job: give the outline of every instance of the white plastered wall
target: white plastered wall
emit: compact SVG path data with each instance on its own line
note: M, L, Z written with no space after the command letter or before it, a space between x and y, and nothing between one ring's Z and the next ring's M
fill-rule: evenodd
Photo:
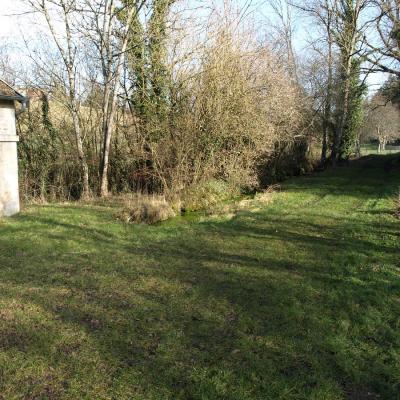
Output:
M13 101L0 101L0 216L10 216L19 212L20 208L19 197L18 174L18 163L17 148L18 136L16 135L15 114L15 109Z

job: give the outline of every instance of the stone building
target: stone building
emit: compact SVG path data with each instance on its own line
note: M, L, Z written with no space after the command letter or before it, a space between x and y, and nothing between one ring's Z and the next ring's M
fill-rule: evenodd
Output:
M0 216L10 216L19 212L20 208L19 199L18 172L17 141L19 141L16 131L16 114L23 111L27 102L27 98L19 93L4 81L0 79Z

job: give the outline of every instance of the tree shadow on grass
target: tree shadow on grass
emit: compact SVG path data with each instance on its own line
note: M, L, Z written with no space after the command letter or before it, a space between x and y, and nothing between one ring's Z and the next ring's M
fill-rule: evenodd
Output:
M44 213L23 215L0 227L0 348L11 365L0 368L0 394L13 389L9 397L34 398L202 399L297 399L326 398L373 399L398 397L398 358L400 342L397 330L400 308L397 297L400 289L398 251L398 223L385 214L371 212L364 218L329 215L322 207L327 194L351 196L362 202L389 192L396 186L371 187L382 173L383 163L370 177L358 176L360 171L329 172L287 184L289 192L316 195L321 200L309 206L309 198L295 210L271 206L266 212L241 214L231 221L212 221L169 224L152 227L128 226L115 222L109 210L68 207L48 208ZM360 185L356 190L351 183L356 176Z
M19 244L1 227L0 248L13 251L23 250L13 271L15 260L11 253L1 253L3 296L38 306L51 319L46 329L40 328L47 344L32 332L15 342L3 344L5 351L23 344L23 351L29 354L42 352L53 370L60 371L60 364L75 365L68 350L55 358L54 354L66 328L82 332L90 338L90 346L79 341L77 349L84 354L89 347L96 355L95 360L79 359L94 375L97 363L105 366L104 372L92 376L93 380L105 379L107 386L104 390L109 396L125 387L126 392L143 394L143 398L222 399L279 398L289 387L293 398L306 398L325 388L348 397L365 389L394 398L396 391L394 359L384 355L394 339L391 328L395 293L399 288L399 279L386 270L360 269L359 261L374 259L379 263L394 265L396 247L388 245L381 246L369 240L353 237L339 222L332 226L306 222L286 215L284 219L262 215L244 216L230 222L209 222L195 225L189 233L182 228L157 227L164 232L161 239L154 235L155 228L127 228L124 235L110 232L107 226L91 228L74 223L58 222L57 218L40 217L35 229L40 241ZM63 238L68 238L68 246L54 246L54 257L49 257L49 247ZM89 250L89 257L73 251L78 244ZM342 264L348 251L356 257ZM376 316L387 312L386 320ZM137 234L142 234L142 241L137 243ZM35 221L24 218L28 225ZM61 288L67 292L60 296Z

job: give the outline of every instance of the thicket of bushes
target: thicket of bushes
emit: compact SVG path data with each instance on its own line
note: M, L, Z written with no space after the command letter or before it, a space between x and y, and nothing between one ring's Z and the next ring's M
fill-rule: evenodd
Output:
M305 172L311 167L307 156L310 141L309 110L301 89L288 75L286 67L266 45L260 45L251 34L233 29L230 24L225 23L215 28L212 39L184 63L178 64L168 58L164 50L168 48L167 32L163 38L164 51L159 45L156 59L138 60L138 54L131 54L125 64L127 79L124 84L126 95L120 97L116 118L115 131L112 138L109 174L109 183L112 193L137 192L164 195L167 200L184 208L195 209L237 194L244 190L253 190L290 175ZM40 96L31 100L30 110L19 119L21 174L21 190L25 199L79 199L82 189L82 179L76 149L73 123L68 110L65 89L54 86L51 91L44 90ZM99 190L99 163L102 143L101 130L101 92L96 84L90 84L79 106L80 123L83 134L83 145L89 169L91 191L94 196ZM139 62L149 62L148 68L137 69ZM153 82L143 90L143 81ZM133 34L132 41L138 39Z
M28 76L26 85L34 95L29 111L19 118L21 174L21 192L25 199L86 199L91 196L107 197L109 193L142 193L165 198L175 210L207 207L241 193L260 189L289 175L308 173L313 167L310 153L322 143L319 157L321 165L338 163L360 154L360 145L368 129L362 126L363 119L374 132L370 137L379 140L380 148L397 139L398 122L398 73L392 69L393 78L365 105L366 86L362 75L366 54L397 58L390 48L384 50L393 38L384 39L390 29L381 35L383 48L374 50L364 39L367 25L360 23L367 9L364 1L309 4L307 8L296 2L271 2L271 11L278 23L258 29L260 21L253 12L257 9L236 1L204 2L193 8L191 1L161 0L142 1L130 0L92 2L87 0L30 0L25 2L27 11L44 30L26 44L29 61L25 71L15 72L15 77ZM294 9L310 17L318 28L311 32L313 46L307 48L307 56L296 54L294 43ZM0 64L0 74L13 75L4 62ZM397 25L384 12L385 23ZM382 5L378 1L373 8L382 12ZM382 67L377 59L371 70ZM383 107L380 98L391 103Z

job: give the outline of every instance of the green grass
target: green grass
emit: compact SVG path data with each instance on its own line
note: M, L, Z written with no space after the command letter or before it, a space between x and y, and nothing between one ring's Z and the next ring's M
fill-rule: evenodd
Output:
M66 204L27 207L20 215L0 222L0 399L135 399L214 399L241 400L312 399L316 400L351 399L400 399L400 221L393 216L394 199L400 184L400 164L391 156L370 156L343 167L288 181L270 204L258 211L242 211L232 220L200 216L180 217L157 226L137 226L121 224L114 218L115 208Z
M399 150L399 146L395 146L387 145L385 150L380 153L378 151L378 145L376 144L366 144L361 146L361 155L364 156L375 154L395 154L400 152Z

